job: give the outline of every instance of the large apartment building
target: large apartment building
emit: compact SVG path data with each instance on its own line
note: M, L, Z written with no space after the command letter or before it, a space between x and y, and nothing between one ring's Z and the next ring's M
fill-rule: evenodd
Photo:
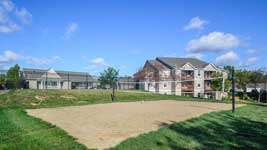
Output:
M221 72L224 79L227 77L227 73L223 70L210 63L205 62L194 58L185 58L163 57L159 57L154 60L147 60L143 68L141 68L138 72L134 74L134 77L137 82L144 83L142 88L147 91L165 94L186 95L190 95L196 97L209 97L213 92L211 85L212 76L217 72Z

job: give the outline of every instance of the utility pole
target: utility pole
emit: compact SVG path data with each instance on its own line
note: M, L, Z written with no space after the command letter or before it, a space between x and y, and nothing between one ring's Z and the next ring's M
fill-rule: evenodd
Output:
M236 112L235 111L235 70L233 66L232 68L232 113Z

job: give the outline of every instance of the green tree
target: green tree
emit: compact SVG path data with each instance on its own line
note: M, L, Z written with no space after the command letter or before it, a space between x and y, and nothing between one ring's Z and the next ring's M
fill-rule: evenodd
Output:
M6 75L2 74L0 76L0 89L4 89L5 87L6 82L4 81L6 81L5 76Z
M211 88L216 91L222 91L223 84L223 80L222 76L223 78L223 74L224 73L219 72L215 73L212 77L212 78L216 78L212 80L211 83ZM227 79L224 79L224 91L222 92L228 91L229 88L231 84L231 82L229 78L225 78Z
M108 85L113 86L113 85L116 81L118 77L119 73L119 70L117 70L111 67L109 67L105 70L103 70L105 71L101 73L99 79L98 79L102 87L103 86Z
M265 79L264 73L264 69L260 69L256 70L252 72L251 71L250 77L250 81L253 85L254 83L254 85L255 91L256 89L258 85L258 84L263 83L265 83L266 77ZM263 94L263 90L259 90L261 91L258 91L258 102L260 102L261 96Z
M236 77L236 83L238 88L242 89L242 99L244 99L246 94L246 87L247 85L250 81L251 72L246 70L238 70L235 75Z
M19 74L20 68L18 64L17 64L12 67L10 67L7 73L6 78L6 87L9 89L15 89L19 88L20 76L20 72Z
M111 88L112 86L112 93L111 95L112 103L115 99L115 84L118 78L119 72L119 70L117 70L111 67L109 67L100 74L99 81L101 85L101 86L110 85Z

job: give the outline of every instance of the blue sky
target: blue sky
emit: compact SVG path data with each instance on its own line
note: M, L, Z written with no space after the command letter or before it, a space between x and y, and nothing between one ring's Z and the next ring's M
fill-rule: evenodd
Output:
M120 70L120 75L131 75L139 68L143 65L146 60L164 56L179 57L196 57L203 60L220 66L227 65L233 65L244 68L253 69L266 66L267 46L267 32L266 28L267 24L267 2L263 0L251 1L238 0L232 1L192 1L170 0L166 1L150 0L145 1L141 0L127 1L119 0L107 1L70 0L66 1L60 0L55 1L49 0L44 1L28 0L0 0L0 68L6 68L17 63L22 67L36 68L77 71L86 71L92 74L97 74L108 66L112 66Z

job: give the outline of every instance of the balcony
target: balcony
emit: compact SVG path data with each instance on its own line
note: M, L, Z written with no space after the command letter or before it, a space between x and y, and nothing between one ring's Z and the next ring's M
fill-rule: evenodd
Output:
M194 72L192 71L182 71L181 76L181 80L194 80Z
M204 74L204 78L205 80L209 80L213 77L216 72L214 71L205 71Z
M182 92L194 91L194 86L190 84L186 84L182 85L182 89L181 87Z
M194 76L190 75L182 75L181 78L181 80L194 80Z

